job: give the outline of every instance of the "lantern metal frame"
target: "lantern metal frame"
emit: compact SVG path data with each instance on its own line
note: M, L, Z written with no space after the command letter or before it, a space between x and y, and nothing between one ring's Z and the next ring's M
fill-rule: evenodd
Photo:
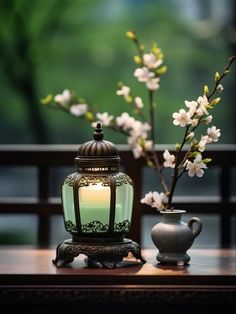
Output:
M129 239L125 239L124 234L130 230L130 221L126 220L120 223L115 223L116 197L116 187L127 183L133 186L133 182L128 175L119 172L120 158L116 146L112 143L107 141L103 141L103 134L101 124L98 123L93 136L94 140L83 144L79 148L78 155L75 159L75 164L77 168L77 172L68 176L64 182L73 188L74 209L76 225L70 220L66 220L64 214L64 222L66 230L72 235L72 239L66 240L58 245L56 251L56 257L53 261L53 264L60 267L72 262L79 254L85 254L87 257L87 263L88 267L96 267L115 268L130 252L138 260L142 263L146 262L142 256L139 244ZM81 222L79 197L78 192L80 187L86 187L90 185L95 185L99 182L106 187L110 187L110 200L109 223L105 225L96 220L84 225Z

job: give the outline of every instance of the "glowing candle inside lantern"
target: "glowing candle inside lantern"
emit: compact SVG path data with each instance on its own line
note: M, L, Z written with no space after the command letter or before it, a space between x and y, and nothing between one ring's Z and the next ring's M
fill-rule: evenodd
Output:
M86 205L103 205L110 201L110 187L104 186L100 183L96 184L95 184L84 187L81 187L79 190L79 196L80 202L85 204Z
M81 223L86 224L95 221L99 221L104 225L109 224L110 210L110 196L111 192L110 187L104 186L100 183L84 187L80 187L79 191L80 213ZM121 204L116 204L116 219L122 220L122 211Z

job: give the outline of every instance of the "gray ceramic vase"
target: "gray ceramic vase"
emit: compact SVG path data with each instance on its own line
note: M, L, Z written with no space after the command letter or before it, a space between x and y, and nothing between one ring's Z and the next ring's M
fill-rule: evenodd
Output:
M182 215L187 211L181 210L174 210L172 211L161 211L162 217L163 217L162 222L155 225L152 229L151 235L153 242L159 251L159 252L156 258L161 264L169 264L182 265L187 264L190 260L190 256L186 253L188 249L192 246L194 239L198 236L202 229L202 224L199 218L195 217L192 218L186 223L182 221Z

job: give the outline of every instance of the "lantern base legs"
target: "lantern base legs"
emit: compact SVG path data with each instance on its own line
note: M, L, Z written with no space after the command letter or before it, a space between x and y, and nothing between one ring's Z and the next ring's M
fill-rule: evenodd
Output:
M122 262L123 258L128 256L129 252L133 254L134 257L142 263L142 264L147 262L144 259L141 254L141 250L139 244L129 239L124 239L124 241L116 243L116 242L104 244L105 243L90 243L74 242L71 240L67 240L60 244L58 246L56 250L56 258L51 262L58 267L62 267L67 264L73 262L74 258L78 256L79 254L83 254L87 256L86 263L87 261L87 266L92 268L97 267L102 267L112 269L118 266L118 264Z

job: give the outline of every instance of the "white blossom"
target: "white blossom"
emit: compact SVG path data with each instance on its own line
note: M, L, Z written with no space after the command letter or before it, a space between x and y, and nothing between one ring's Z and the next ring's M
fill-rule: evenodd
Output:
M187 136L186 139L188 140L192 140L192 139L195 135L195 133L194 132L190 132Z
M171 153L167 150L165 150L163 154L163 158L165 159L164 164L163 162L164 167L168 167L173 168L175 167L175 156L173 154L169 154Z
M208 142L209 137L206 135L204 136L202 136L201 139L198 144L198 150L201 152L205 151L206 145Z
M218 94L222 93L222 92L224 89L222 85L220 84L219 84L216 89L217 93L220 93Z
M193 120L192 118L191 126L194 127L198 125L199 119L195 118Z
M185 103L186 107L190 108L189 109L189 112L191 116L191 117L195 114L198 104L196 101L187 101L186 99Z
M127 139L128 144L131 146L132 149L135 145L136 147L137 142L137 138L136 138L133 136L129 136Z
M184 127L188 124L191 124L192 122L190 113L185 111L184 109L180 109L178 114L177 112L173 113L172 117L174 118L173 124L176 125L181 125L179 126Z
M143 108L144 105L142 100L141 97L135 97L134 101L136 108L140 109Z
M130 94L130 87L129 87L125 85L123 85L120 89L116 91L116 94L121 96L122 94L124 97L128 97Z
M150 124L146 122L142 124L142 131L145 132L149 132L152 128Z
M204 95L199 97L198 97L197 101L199 106L198 107L196 111L196 113L200 118L203 114L207 115L209 114L207 110L207 108L209 104L207 97Z
M88 108L87 104L74 104L76 105L72 105L69 109L71 114L75 116L81 116L85 114L88 110Z
M210 115L208 116L204 119L205 124L206 123L207 124L211 123L213 118L212 115Z
M152 146L152 141L145 141L148 135L147 133L150 129L151 128L149 124L147 123L142 123L139 121L132 118L132 120L125 116L124 118L122 117L121 116L117 123L120 123L120 127L124 129L125 130L129 129L130 133L129 131L128 143L130 146L133 152L135 158L140 158L143 154L143 150L151 150L150 146ZM141 143L145 143L143 145L139 144Z
M203 106L207 106L209 103L207 98L206 95L202 95L204 96L199 96L197 100L198 104L202 106L205 105Z
M66 89L61 93L63 94L59 94L54 97L55 102L59 103L61 106L65 106L69 104L72 96L70 91L67 89Z
M130 132L129 133L128 140L128 144L129 144L133 152L135 158L137 158L141 157L143 153L143 149L148 150L151 144L148 140L145 145L142 147L141 143L146 139L151 128L151 126L147 123L142 123L141 121L137 120L136 120L132 117L126 112L124 112L120 116L116 117L116 122L117 126L121 128L122 130Z
M141 199L141 203L146 204L153 207L158 209L159 210L163 209L164 208L164 204L167 200L166 195L163 193L159 193L155 191L153 192L149 192L145 194L144 198Z
M141 199L141 203L146 204L151 206L153 201L153 193L151 192L149 192L145 194L144 198Z
M216 126L213 126L207 129L208 138L209 136L208 143L217 142L220 136L221 136L220 129L216 129Z
M186 166L186 170L188 170L188 174L191 178L192 177L195 175L199 176L197 177L202 177L204 173L204 170L202 169L207 169L207 167L202 161L202 157L200 153L199 155L197 155L195 159L194 159L192 163L191 161L187 160Z
M136 119L132 125L132 129L130 135L135 138L147 138L147 131L148 133L151 129L151 126L147 123L143 123L137 120Z
M121 114L121 116L116 117L116 122L117 126L123 128L121 129L128 130L130 128L132 128L135 122L135 119L132 117L126 112L125 112Z
M166 195L163 193L159 193L155 191L154 190L152 197L153 195L153 202L151 206L157 208L159 210L163 209L164 207L164 202L166 202Z
M154 77L154 73L149 71L150 70L146 67L141 67L143 68L137 68L134 73L134 76L137 77L138 81L143 82L147 82L148 79Z
M156 90L160 87L159 82L160 82L160 78L156 77L157 78L153 77L154 78L150 77L146 82L146 87L150 90Z
M148 68L153 69L159 67L163 62L163 60L158 60L155 54L151 53L147 54L144 54L143 57L143 61L144 63Z
M141 145L137 144L136 145L132 147L133 154L135 159L137 159L141 157L143 153L143 149Z
M101 123L101 124L105 126L109 126L114 117L113 115L110 115L106 112L102 113L97 113L96 116Z

